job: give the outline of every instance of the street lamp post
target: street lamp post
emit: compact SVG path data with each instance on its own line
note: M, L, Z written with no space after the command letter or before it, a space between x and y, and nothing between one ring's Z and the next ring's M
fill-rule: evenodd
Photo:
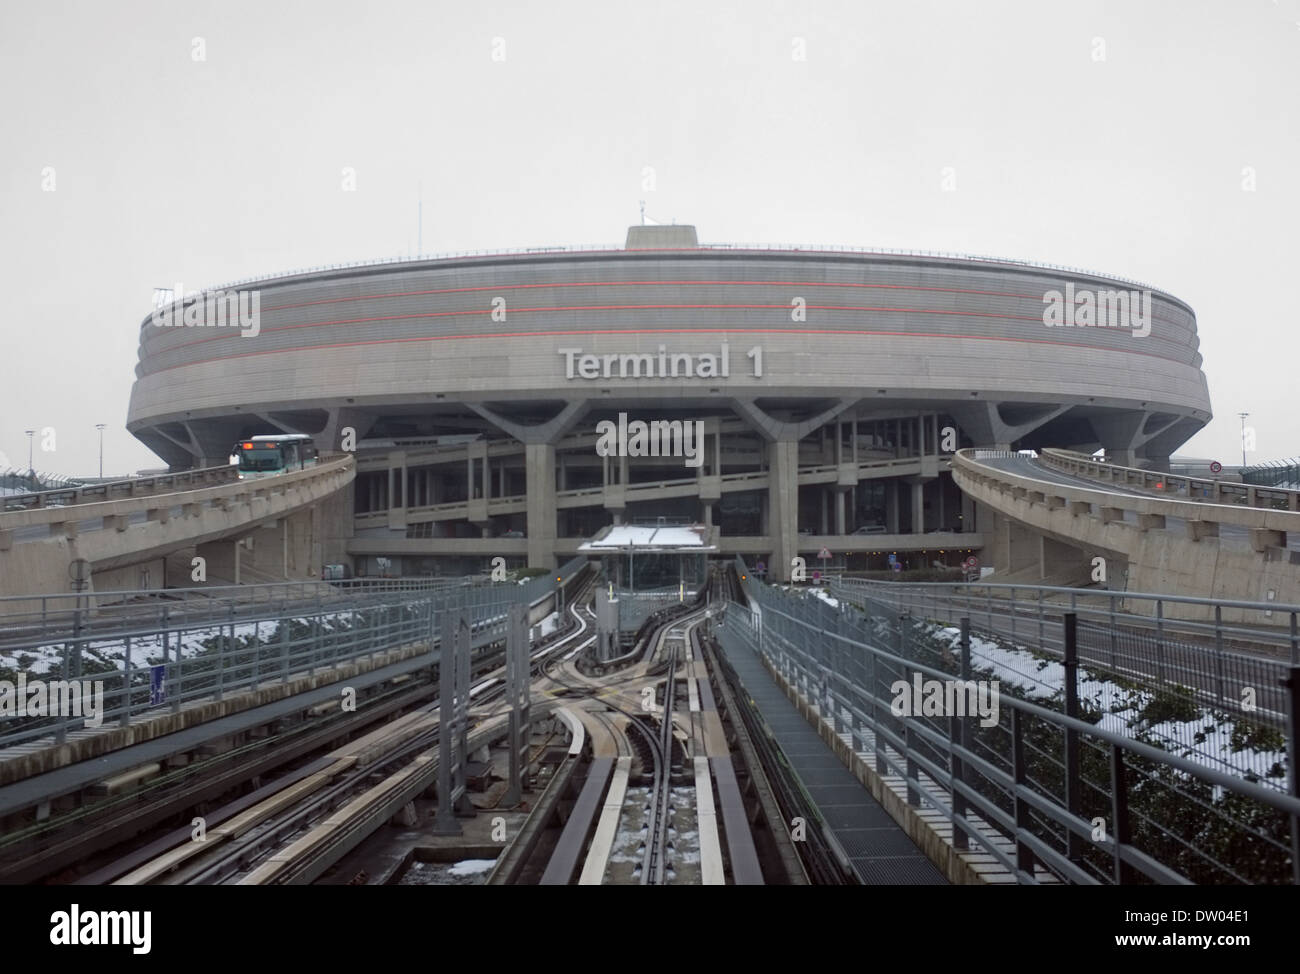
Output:
M103 432L106 428L106 424L100 423L95 426L99 433L99 479L103 480Z
M1239 412L1239 416L1241 420L1241 433L1242 455L1242 468L1244 472L1246 465L1246 452L1245 425L1245 420L1250 414L1247 412Z

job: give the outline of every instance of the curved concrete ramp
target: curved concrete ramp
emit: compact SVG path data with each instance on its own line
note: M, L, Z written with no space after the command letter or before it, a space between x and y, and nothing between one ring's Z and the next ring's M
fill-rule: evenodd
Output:
M241 551L253 551L252 537L264 547L277 546L287 576L291 558L299 575L320 574L319 517L312 517L315 508L334 497L355 478L354 459L348 455L307 469L264 479L238 481L197 489L64 507L42 508L0 514L0 594L9 596L74 591L75 562L84 559L83 574L88 571L86 591L140 588L139 584L121 584L131 566L151 565L151 588L163 585L161 559L181 549L196 549L217 575L238 574ZM229 542L241 538L243 546Z
M1104 558L1110 588L1124 587L1122 572L1127 569L1127 589L1226 600L1300 602L1300 548L1300 515L1297 492L1199 480L1111 465L1064 451L1050 450L1040 460L1009 451L963 449L952 460L953 479L963 491L1007 520L992 545L994 562L1002 572L1015 568L1013 529L1020 528L1044 542L1067 545L1077 553L1080 566L1092 566L1095 557ZM1171 604L1165 608L1170 615L1204 610Z

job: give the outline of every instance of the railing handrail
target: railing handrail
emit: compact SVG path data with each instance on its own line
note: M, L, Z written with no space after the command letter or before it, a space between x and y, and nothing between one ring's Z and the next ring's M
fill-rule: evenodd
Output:
M92 501L70 506L77 512L75 517L69 516L67 508L40 507L0 513L0 523L8 527L30 527L73 520L80 521L100 517L128 514L140 511L203 502L231 493L269 491L280 492L301 482L334 475L347 469L353 458L348 454L270 478L230 481L212 486L189 490L124 497L112 500Z
M1042 591L1078 597L1128 599L1158 602L1165 602L1280 612L1300 612L1300 604L1273 602L1258 602L1138 592L1127 590L1078 588L1079 587L1037 585L1023 583L975 582L935 582L903 581L895 582L873 579L859 579L845 576L840 580L846 584L876 585L892 587L929 587L971 590L989 588Z
M999 706L1017 709L1060 726L1101 740L1156 762L1168 764L1178 770L1245 795L1292 815L1300 815L1300 799L1279 790L1266 788L1249 781L1203 765L1118 732L1018 698L1010 693L999 698ZM769 602L765 604L760 603L763 613L775 613L799 625L815 630L823 637L863 648L879 657L918 671L941 681L951 679L953 674L930 666L914 659L908 659L839 634L776 608Z

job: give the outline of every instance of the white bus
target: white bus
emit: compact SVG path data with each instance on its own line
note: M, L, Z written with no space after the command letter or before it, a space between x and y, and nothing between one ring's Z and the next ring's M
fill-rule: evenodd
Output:
M271 434L251 437L236 444L233 451L234 462L238 465L239 479L255 479L277 475L295 470L304 469L317 463L318 456L312 438L304 434Z

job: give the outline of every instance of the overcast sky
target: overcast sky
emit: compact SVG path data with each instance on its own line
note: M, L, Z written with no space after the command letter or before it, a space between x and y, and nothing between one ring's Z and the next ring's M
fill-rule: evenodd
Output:
M140 325L156 287L182 282L188 290L282 270L407 254L417 247L417 200L422 184L424 252L621 242L644 198L650 218L696 224L702 240L915 248L993 255L1078 266L1147 282L1190 303L1196 313L1215 419L1178 453L1241 462L1240 410L1257 433L1252 462L1299 454L1300 325L1288 283L1299 281L1300 185L1300 4L1295 0L986 1L547 2L39 2L0 1L0 263L7 319L0 326L0 464L27 467L27 429L54 428L55 452L36 450L35 467L64 475L95 473L98 423L105 423L105 474L123 474L161 462L124 430ZM355 170L355 191L344 191L344 168Z

